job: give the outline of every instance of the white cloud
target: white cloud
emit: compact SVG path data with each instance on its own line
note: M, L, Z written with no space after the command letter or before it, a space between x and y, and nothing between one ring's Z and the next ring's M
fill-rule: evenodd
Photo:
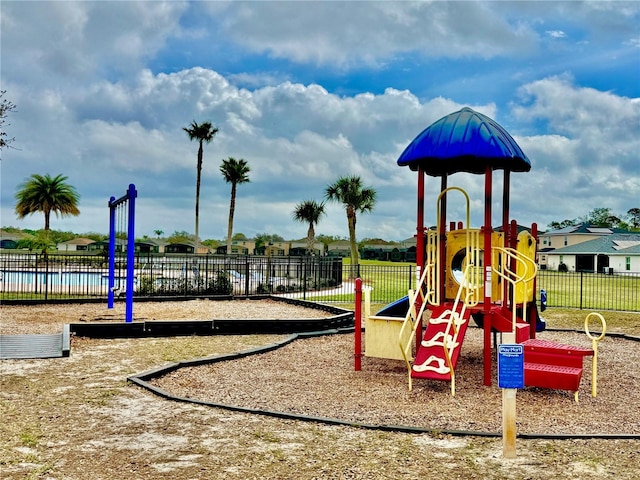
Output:
M322 199L326 185L341 175L356 173L380 193L374 214L359 217L358 237L407 238L415 233L416 173L395 164L400 153L415 136L437 119L468 105L509 128L534 164L531 173L512 175L512 213L522 223L546 223L582 215L598 206L623 214L640 199L638 152L640 148L640 100L575 81L574 70L625 51L637 40L637 5L619 2L417 2L282 2L186 3L175 2L2 2L2 85L19 109L9 120L17 149L2 152L2 225L17 224L12 210L14 187L32 173L64 173L81 192L81 217L54 221L54 228L105 231L103 214L109 196L122 194L130 182L139 186L139 235L161 228L166 232L193 229L196 145L181 130L192 121L210 120L221 130L206 147L201 198L201 233L204 238L222 238L226 233L229 190L217 169L223 157L245 158L251 166L251 184L240 186L235 224L237 231L277 233L292 238L302 237L307 228L290 220L294 204L308 198ZM433 94L423 95L383 78L374 93L355 82L343 88L350 68L361 76L407 66L399 57L427 63L434 58L449 58L458 75L426 71L414 84L429 84ZM543 40L544 32L589 43L590 56L567 67L564 56L533 61L524 54L555 42ZM472 195L476 223L480 222L484 186L479 176L455 174L449 184L462 186ZM317 229L319 233L346 235L344 212L335 204ZM427 223L432 222L439 179L427 178ZM215 67L214 45L237 63L230 73ZM326 79L302 83L298 74L309 62L323 67L311 70ZM483 68L483 62L496 57L509 57L510 69ZM604 37L617 45L613 50L594 51ZM19 226L41 228L38 216L20 222ZM483 100L483 85L496 91L496 99ZM452 201L452 216L461 217L460 208ZM182 52L182 40L195 51ZM502 176L496 175L494 190L498 191Z
M191 221L174 210L190 212L194 196L196 147L180 129L191 121L189 105L200 110L197 120L212 118L221 131L205 149L201 211L206 219L202 233L221 237L228 206L228 190L217 169L223 157L245 158L251 166L251 184L241 186L236 224L240 232L267 231L270 225L277 226L280 234L298 235L289 217L294 204L306 198L322 199L325 187L340 175L357 174L380 192L374 222L361 221L359 236L380 236L376 231L396 232L395 238L414 234L406 229L415 219L415 173L396 167L395 160L410 140L432 122L462 106L442 97L422 102L409 92L388 89L381 95L366 94L338 97L319 86L285 83L252 91L235 87L219 74L205 69L192 69L171 74L152 75L146 70L130 84L101 82L80 92L69 92L70 99L44 91L37 101L46 113L61 112L62 116L39 119L39 128L59 128L60 134L53 159L58 171L68 174L87 200L99 193L105 198L135 182L140 190L140 208L179 222L175 229L190 229ZM522 86L520 103L513 106L513 117L523 123L519 131L526 131L527 122L545 121L547 133L517 136L517 141L532 160L534 168L522 185L528 193L514 196L514 209L527 219L571 217L558 211L565 204L567 212L578 206L564 200L568 191L587 196L593 207L605 205L618 212L632 207L614 199L617 194L638 192L638 175L628 175L624 167L637 167L638 136L638 102L591 89L575 87L570 78L550 77ZM16 182L14 175L27 176L40 168L30 164L28 170L10 160L4 166L3 184ZM477 177L457 175L451 179L482 199L482 184ZM34 158L48 150L48 145L34 143L27 152L12 152L19 158ZM342 222L325 221L319 232L342 233ZM27 137L32 124L17 119L18 137ZM495 119L498 114L495 105L474 107ZM429 179L430 193L440 188L437 179ZM520 175L514 175L514 185L518 185ZM528 200L538 198L534 206ZM155 205L149 211L148 200Z
M637 167L636 155L640 148L640 99L635 100L618 96L610 92L605 92L573 85L568 76L546 78L526 85L520 88L521 97L526 106L515 106L514 114L522 120L542 120L547 123L549 129L580 141L578 162L584 167L594 167L616 161L622 169Z
M549 30L545 32L547 35L553 38L565 38L567 37L566 33L560 30Z
M544 193L537 204L542 218L560 220L586 214L594 208L607 207L620 214L637 205L640 194L640 164L637 156L640 151L640 100L621 97L611 93L575 86L569 76L547 78L525 85L520 89L522 104L513 107L514 116L523 121L545 123L548 134L519 138L518 142L534 163L534 171L539 172L544 181L536 187Z
M498 55L510 55L521 49L528 50L534 46L536 34L521 22L508 23L497 13L495 4L472 2L257 2L231 4L224 11L225 20L223 26L225 34L250 50L260 53L267 52L274 57L285 58L298 62L337 65L344 68L353 65L383 65L386 59L407 53L428 57L455 57L477 55L487 58ZM211 4L213 16L221 15L218 5ZM472 34L475 41L468 41Z
M80 83L101 75L111 75L115 72L130 72L140 67L142 61L157 52L164 44L167 37L180 33L179 18L188 5L184 2L50 2L2 2L2 44L3 64L11 64L13 78L20 78L32 84L37 83L63 82Z

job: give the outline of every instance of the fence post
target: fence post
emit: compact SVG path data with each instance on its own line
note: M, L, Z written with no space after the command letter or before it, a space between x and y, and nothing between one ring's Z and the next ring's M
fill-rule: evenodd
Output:
M580 271L580 296L579 294L580 302L579 300L580 305L579 309L583 309L583 276L584 272L582 271Z
M305 258L303 261L303 300L306 300L307 282L307 261Z
M34 261L35 269L34 267L33 287L33 291L35 294L39 294L38 280L39 266L40 262L39 261L39 255L35 253L34 257Z
M354 365L355 371L361 371L362 343L361 337L362 333L361 319L362 317L362 278L355 278L355 294L354 317Z
M245 255L245 286L244 284L245 292L245 296L249 296L250 280L250 264L249 257ZM225 257L225 262L226 262L228 258L228 253Z
M44 281L45 285L45 301L48 300L49 280L50 280L49 263L48 254L45 246L45 250L43 252L45 260L45 277Z

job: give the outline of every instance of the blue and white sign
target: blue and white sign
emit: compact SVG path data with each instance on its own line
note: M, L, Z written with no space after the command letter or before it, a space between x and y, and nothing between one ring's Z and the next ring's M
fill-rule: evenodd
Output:
M498 346L498 383L500 388L520 389L524 387L524 348L522 344L502 344Z

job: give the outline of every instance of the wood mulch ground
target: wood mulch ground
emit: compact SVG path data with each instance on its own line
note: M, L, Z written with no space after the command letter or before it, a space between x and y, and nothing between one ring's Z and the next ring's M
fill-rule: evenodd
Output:
M445 474L457 478L639 478L640 440L518 440L518 460L502 459L500 438L396 433L278 419L165 400L125 381L128 376L172 362L244 350L284 339L282 335L128 339L73 339L70 358L39 360L8 360L0 362L0 468L3 478L97 479L104 478L158 479L227 478L351 478L355 479L431 477ZM154 384L177 396L237 406L343 419L355 423L416 426L425 428L499 432L501 427L501 390L482 385L481 330L469 328L459 365L456 396L451 396L447 382L415 381L413 391L407 390L406 371L401 362L364 357L361 372L353 371L353 335L338 335L301 339L274 351L227 362L182 369L154 380ZM640 345L608 336L599 347L598 397L591 397L589 360L580 386L580 403L575 403L571 392L525 389L517 392L519 434L640 434ZM135 306L136 320L162 320L236 318L307 318L328 313L271 301L139 303ZM0 333L58 333L63 323L118 321L125 315L122 304L107 312L104 305L0 306ZM540 337L582 346L591 344L583 333L544 332Z

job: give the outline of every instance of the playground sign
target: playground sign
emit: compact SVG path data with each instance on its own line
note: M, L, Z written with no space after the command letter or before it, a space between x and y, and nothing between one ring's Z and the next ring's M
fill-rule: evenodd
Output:
M498 346L498 383L500 388L520 389L524 388L524 346L521 344L502 344Z

